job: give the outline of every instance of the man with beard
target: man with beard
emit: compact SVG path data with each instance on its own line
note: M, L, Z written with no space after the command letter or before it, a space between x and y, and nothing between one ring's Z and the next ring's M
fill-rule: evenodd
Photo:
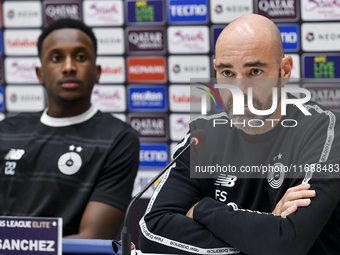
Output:
M289 93L280 97L280 92L285 80L289 78L292 68L292 58L284 55L280 32L273 22L262 16L253 14L237 18L223 30L216 43L216 58L214 62L218 83L234 85L252 100L246 100L243 109L245 114L233 114L234 109L231 91L225 88L220 88L220 95L223 101L225 112L211 116L201 117L191 122L190 132L175 148L174 157L189 143L190 133L198 129L203 129L206 133L206 140L183 154L176 163L165 175L153 194L144 216L141 220L140 248L144 252L153 252L191 254L254 254L269 255L336 254L340 252L338 241L339 232L338 221L340 190L339 172L340 154L340 135L338 115L313 102L308 102L303 107L312 115L305 115L299 108L292 104L286 105L286 114L281 114L281 102L283 98L293 98ZM256 110L267 110L274 107L269 115L254 114L253 105ZM281 124L291 120L295 121L298 125L290 127ZM216 126L217 122L226 124ZM217 174L211 175L214 170Z
M58 19L44 29L38 40L38 51L42 66L35 69L40 82L47 90L48 106L43 112L31 113L23 113L7 118L0 123L0 215L13 216L59 217L63 218L63 236L78 238L90 238L113 239L121 226L127 206L130 200L135 176L137 172L139 159L139 141L137 133L127 124L107 113L100 112L91 102L91 92L95 83L98 83L102 67L96 65L97 41L91 28L80 21L72 19Z

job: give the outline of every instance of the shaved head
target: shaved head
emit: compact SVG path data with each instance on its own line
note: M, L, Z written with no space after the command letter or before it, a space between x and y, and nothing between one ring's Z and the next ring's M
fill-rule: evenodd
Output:
M224 28L217 40L216 45L216 56L218 55L221 48L223 49L223 45L230 42L234 41L235 46L239 45L248 41L255 41L264 42L263 47L267 47L267 50L271 50L273 55L277 60L278 63L280 63L284 53L281 35L278 28L272 21L265 17L260 15L254 14L249 14L236 19Z

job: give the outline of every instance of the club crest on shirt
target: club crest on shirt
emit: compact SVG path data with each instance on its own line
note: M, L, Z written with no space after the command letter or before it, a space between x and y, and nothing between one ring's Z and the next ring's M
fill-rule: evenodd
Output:
M79 154L82 150L82 147L80 146L77 147L73 145L69 145L69 152L67 152L60 156L60 157L58 161L58 167L61 172L66 175L72 175L78 172L82 165L82 160Z
M267 175L267 179L270 186L275 189L279 188L282 184L284 180L285 173L283 164L278 162L274 164L272 170L269 170Z

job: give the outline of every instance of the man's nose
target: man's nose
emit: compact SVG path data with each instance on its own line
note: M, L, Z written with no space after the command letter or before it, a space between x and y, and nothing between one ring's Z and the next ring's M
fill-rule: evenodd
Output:
M76 66L73 59L69 56L68 58L67 56L63 62L62 70L63 74L75 73L76 71Z
M249 78L243 77L241 76L234 79L234 85L238 87L243 93L245 95L247 94L249 85Z

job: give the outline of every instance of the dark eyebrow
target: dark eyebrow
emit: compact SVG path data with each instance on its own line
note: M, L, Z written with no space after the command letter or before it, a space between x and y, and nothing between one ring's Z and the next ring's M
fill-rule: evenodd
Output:
M231 68L234 67L230 64L227 64L221 63L215 66L217 67L215 68L220 69L227 68Z
M257 61L255 62L250 62L245 64L244 67L244 68L255 67L265 67L269 65L267 63L259 62L261 61ZM217 69L229 68L233 68L233 65L226 63L221 63L217 65L216 66Z
M49 54L58 53L60 53L62 50L58 48L54 48L56 49L51 49L49 52ZM72 50L77 51L87 51L89 50L85 47L79 46L80 47L76 47L75 49Z
M257 61L255 62L250 62L245 64L244 66L245 68L250 67L265 67L269 65L267 63L259 62L261 61Z

